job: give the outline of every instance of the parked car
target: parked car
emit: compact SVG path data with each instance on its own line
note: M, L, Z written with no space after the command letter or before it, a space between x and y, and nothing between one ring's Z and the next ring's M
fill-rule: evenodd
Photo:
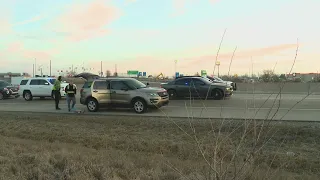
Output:
M48 77L37 77L33 78L29 78L21 80L20 84L19 93L26 101L30 101L33 100L34 97L39 97L42 99L46 98L47 97L54 98L54 94L52 91L54 83L56 80L56 78ZM61 97L65 97L66 94L64 90L68 83L64 82L61 85L60 93L61 91Z
M18 90L19 90L19 86L14 86L7 82L2 80L0 80L0 100L7 99L5 98L15 97L15 98L19 97Z
M189 97L212 98L216 100L220 100L233 94L233 90L232 86L229 85L222 82L213 82L207 78L206 77L190 76L188 77L181 77L167 83L161 83L161 87L167 90L170 99L173 99L181 97Z
M118 78L103 78L92 80L85 82L85 83L80 91L80 103L87 106L87 108L90 112L94 112L98 111L100 107L124 107L133 108L136 113L143 113L147 111L148 107L155 107L160 108L160 107L168 105L169 101L169 97L167 91L161 88L148 87L143 83L133 78Z
M216 76L204 76L213 82L216 83L220 83L222 82L228 85L232 86L234 92L235 91L237 90L237 84L235 82L222 80L222 79ZM202 76L181 76L184 77L204 77ZM180 78L182 77L176 77L176 79Z
M216 77L206 76L206 77L214 82L222 82L227 84L233 87L233 90L236 91L237 89L237 83L231 81L227 81L220 79L222 78Z

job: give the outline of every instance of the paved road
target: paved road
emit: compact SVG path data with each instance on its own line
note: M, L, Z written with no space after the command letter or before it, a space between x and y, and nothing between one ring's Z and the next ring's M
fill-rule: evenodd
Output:
M312 95L307 97L304 95L294 95L286 94L281 96L280 107L278 111L277 110L279 103L279 96L276 100L276 95L258 94L235 94L234 96L225 100L218 101L212 100L203 101L199 100L190 100L186 99L176 100L172 100L169 105L158 110L151 110L142 116L160 116L183 117L228 118L243 118L270 119L277 112L273 119L308 121L320 121L320 95ZM54 108L54 101L49 99L42 100L38 99L28 102L20 98L16 99L11 99L0 101L0 111L18 111L41 112L48 112L67 113L67 109L64 99L61 103L62 110L57 112ZM124 109L105 109L95 114L108 115L138 115L130 110ZM86 107L78 103L77 108L87 109Z

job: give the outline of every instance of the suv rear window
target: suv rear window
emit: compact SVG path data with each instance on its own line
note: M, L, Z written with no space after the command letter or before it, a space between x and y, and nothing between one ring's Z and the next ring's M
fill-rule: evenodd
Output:
M85 82L82 88L91 88L91 86L93 82L92 81L88 81L86 82Z
M28 81L29 80L22 80L20 83L20 85L26 85Z

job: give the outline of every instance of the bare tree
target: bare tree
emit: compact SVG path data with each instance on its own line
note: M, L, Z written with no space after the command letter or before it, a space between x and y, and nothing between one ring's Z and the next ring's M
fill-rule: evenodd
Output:
M261 79L265 82L270 82L272 79L274 75L274 74L273 70L268 70L270 69L266 70L263 70L263 75L262 73Z

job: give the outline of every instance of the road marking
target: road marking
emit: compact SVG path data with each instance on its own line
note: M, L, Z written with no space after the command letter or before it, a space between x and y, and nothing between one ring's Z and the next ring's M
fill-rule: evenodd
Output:
M273 107L264 107L258 108L260 107L253 108L255 107L243 108L235 106L205 106L207 107L199 106L165 106L162 108L180 108L181 110L192 109L204 109L202 110L209 109L214 109L218 110L222 109L222 110L226 109L233 110L260 110L276 110L278 109L277 106ZM291 107L287 108L281 108L280 106L279 110L284 110L303 111L320 111L320 108L295 108L291 109ZM31 105L28 103L0 103L0 104L13 105ZM41 106L49 106L49 105L54 107L54 103L42 103ZM60 104L61 107L65 107L68 105L66 104ZM84 106L80 105L79 108L81 107L85 108L87 106ZM35 106L34 108L36 108Z

